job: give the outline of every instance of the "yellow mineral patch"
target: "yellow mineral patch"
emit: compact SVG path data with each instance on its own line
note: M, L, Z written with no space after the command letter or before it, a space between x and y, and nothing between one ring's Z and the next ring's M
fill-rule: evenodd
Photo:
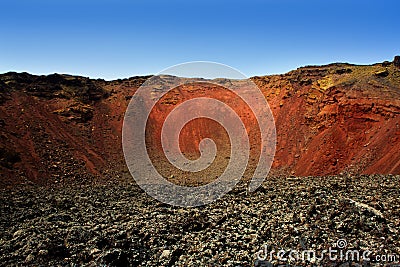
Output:
M322 90L326 90L333 86L334 84L332 78L328 76L327 76L322 79L318 80L317 82L319 86Z

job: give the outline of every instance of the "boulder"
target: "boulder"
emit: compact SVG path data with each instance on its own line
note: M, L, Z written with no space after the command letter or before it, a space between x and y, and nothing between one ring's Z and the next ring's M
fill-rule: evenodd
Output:
M93 115L93 108L89 105L82 104L78 102L64 108L53 111L54 114L57 114L66 118L71 121L75 121L77 122L84 123L92 119Z
M386 77L390 74L389 73L387 69L383 70L380 70L375 72L374 74L379 77Z
M394 60L393 62L395 66L400 68L400 56L396 56L395 55Z

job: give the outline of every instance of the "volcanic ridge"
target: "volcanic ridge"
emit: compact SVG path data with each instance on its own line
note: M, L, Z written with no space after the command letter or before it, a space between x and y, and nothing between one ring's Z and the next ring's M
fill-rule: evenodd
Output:
M343 63L302 67L285 74L255 77L250 78L261 90L268 102L275 120L277 135L277 147L270 175L320 176L344 173L365 174L400 174L400 73L399 60L397 56L394 61L361 66ZM150 76L108 81L61 74L38 76L25 73L10 72L0 75L0 155L1 187L29 183L44 185L56 184L104 182L130 178L122 152L121 137L124 114L131 98L137 90ZM157 164L163 161L160 143L160 128L167 112L187 98L202 96L212 97L234 105L237 112L248 113L248 107L216 86L188 84L173 90L161 99L151 115L148 124L148 148ZM223 130L215 132L216 125L197 119L182 131L181 149L189 154L197 152L200 139L209 136L223 147L226 142ZM242 117L245 124L252 130L255 121L250 117ZM253 147L257 147L257 133L250 134ZM165 175L174 176L174 172L166 168ZM223 166L225 155L218 164ZM211 172L202 176L213 176ZM252 153L252 157L257 157L257 153Z

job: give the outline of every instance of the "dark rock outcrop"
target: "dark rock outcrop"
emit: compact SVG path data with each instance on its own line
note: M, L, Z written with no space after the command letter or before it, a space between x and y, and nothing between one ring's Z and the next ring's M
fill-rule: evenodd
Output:
M393 62L395 66L400 68L400 56L396 56L395 55L394 60Z
M20 155L16 152L8 149L1 145L0 146L0 165L4 167L10 169L14 167L12 166L16 163L21 161Z

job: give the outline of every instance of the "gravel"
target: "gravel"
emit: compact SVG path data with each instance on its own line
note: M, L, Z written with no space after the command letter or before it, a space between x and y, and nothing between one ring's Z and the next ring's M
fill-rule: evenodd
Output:
M6 266L151 266L274 266L287 262L291 266L370 266L382 266L383 262L374 262L375 255L400 255L400 241L399 237L400 215L399 186L400 176L388 175L368 175L356 176L340 175L342 176L268 178L256 192L248 193L244 184L240 184L231 192L212 204L193 208L173 207L154 200L133 183L119 183L93 186L81 185L48 188L50 187L23 186L0 191L0 266ZM280 261L276 256L263 260L257 258L257 253L268 245L269 250L302 251L311 249L318 252L339 245L338 240L345 241L347 250L371 251L369 262L324 259L320 260L299 259L290 262Z

